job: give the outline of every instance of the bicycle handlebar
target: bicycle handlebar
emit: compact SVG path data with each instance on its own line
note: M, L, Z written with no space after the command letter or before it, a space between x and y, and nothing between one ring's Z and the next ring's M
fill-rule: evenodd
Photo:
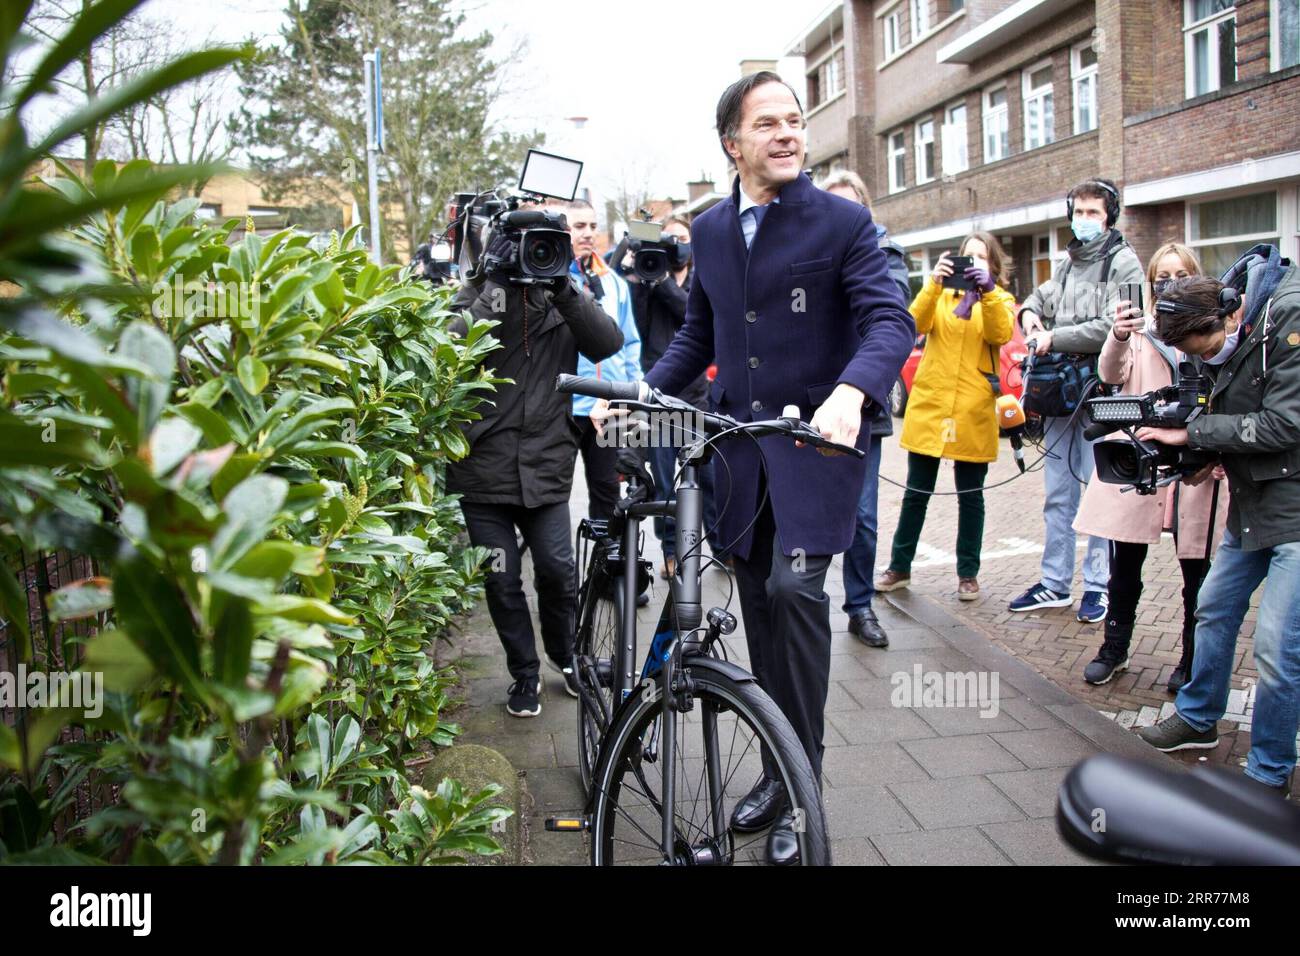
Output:
M648 389L648 399L642 396L643 382L617 382L561 373L556 379L556 391L566 394L577 394L606 399L626 406L648 411L689 411L699 415L706 421L715 435L725 432L777 435L785 435L816 448L823 448L854 456L860 459L865 458L865 452L854 447L829 441L807 423L793 417L747 422L740 422L728 416L702 411L683 401L665 396L656 390Z

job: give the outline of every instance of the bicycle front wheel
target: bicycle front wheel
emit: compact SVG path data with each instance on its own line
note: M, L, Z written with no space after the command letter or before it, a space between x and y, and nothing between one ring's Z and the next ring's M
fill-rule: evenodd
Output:
M766 833L739 833L730 828L731 813L761 774L763 750L771 755L770 764L792 799L800 865L830 865L830 852L819 788L806 755L789 722L768 695L754 681L737 679L714 667L688 664L684 670L694 683L692 711L677 716L673 741L662 741L663 709L657 686L638 691L636 703L621 713L607 733L606 747L593 782L595 793L590 820L592 861L596 865L707 865L764 864ZM673 808L674 848L669 860L663 852L663 785L662 761L665 746L674 747Z
M590 794L592 779L602 738L609 724L615 705L615 663L623 603L617 580L600 574L589 577L587 587L595 590L587 595L583 603L574 656L574 671L580 685L580 696L577 702L578 738L578 762L584 793Z

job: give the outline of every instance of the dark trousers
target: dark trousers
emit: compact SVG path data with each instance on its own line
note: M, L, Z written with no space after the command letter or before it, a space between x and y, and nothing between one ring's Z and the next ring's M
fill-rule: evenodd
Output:
M843 580L845 595L843 610L850 615L865 610L870 610L875 592L874 581L878 536L878 513L879 471L884 437L874 436L869 445L863 491L858 504L854 537L843 559Z
M602 442L591 419L586 416L575 418L581 432L580 447L589 497L588 517L607 521L613 518L616 504L619 498L619 484L616 467L618 448L615 442ZM611 426L607 423L606 427L607 437Z
M490 615L506 654L508 671L515 680L537 677L539 664L529 610L521 579L521 555L515 528L519 530L532 557L542 639L548 657L558 666L567 666L571 660L576 610L574 558L570 536L569 504L565 502L534 508L510 505L469 503L462 500L461 505L471 543L492 551L486 565L485 588Z
M1106 632L1107 639L1118 638L1127 643L1131 638L1135 623L1137 608L1143 590L1142 571L1149 545L1114 541L1112 545L1110 576L1108 589L1109 599ZM1193 634L1196 626L1195 615L1200 585L1209 570L1210 562L1203 558L1179 558L1183 581L1182 596L1184 609L1183 634L1185 638Z
M897 528L894 535L890 569L904 575L910 575L911 565L916 552L930 499L936 484L941 458L909 452L907 483L910 489L905 492ZM988 469L988 463L954 461L955 485L960 494L958 498L957 572L959 577L978 577L984 519L984 503L982 490Z
M823 587L831 556L784 556L777 536L770 501L757 518L751 553L747 559L735 558L735 574L750 658L750 669L762 687L784 713L804 747L815 774L820 782L825 710L828 691L831 649L830 600ZM769 754L764 753L764 766L769 776L775 776Z

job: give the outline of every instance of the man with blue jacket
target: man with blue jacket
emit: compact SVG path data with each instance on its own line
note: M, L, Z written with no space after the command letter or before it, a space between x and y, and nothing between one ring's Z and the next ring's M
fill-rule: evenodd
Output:
M591 293L623 333L623 346L618 352L602 361L594 362L585 355L579 354L577 375L622 382L633 382L641 380L640 339L632 308L632 298L627 282L595 254L595 239L598 229L594 208L586 200L573 200L561 209L567 220L574 256L570 271L574 279ZM573 397L572 414L579 436L579 444L588 490L588 517L607 520L613 517L619 494L619 484L616 466L617 443L602 438L603 425L590 418L596 399L581 395Z
M739 80L724 92L717 107L717 128L723 149L738 171L730 195L692 223L695 272L683 327L645 378L647 385L673 395L690 385L716 357L717 376L710 386L711 406L742 421L776 418L791 404L829 440L865 449L871 436L864 424L884 402L915 341L915 327L878 245L871 213L861 205L818 190L803 171L805 132L803 111L795 92L774 73L763 71ZM731 544L752 672L791 722L819 779L830 664L830 602L823 586L832 555L846 550L852 540L866 464L853 456L823 454L782 438L732 442L720 449L730 467L715 471L717 501L731 501L719 518L721 537ZM767 766L754 788L737 806L730 822L741 833L772 827L766 840L769 863L795 863L794 815L772 769Z

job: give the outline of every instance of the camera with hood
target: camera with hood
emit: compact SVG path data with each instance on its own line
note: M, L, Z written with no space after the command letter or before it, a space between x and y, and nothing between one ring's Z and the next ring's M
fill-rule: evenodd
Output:
M630 222L623 239L610 257L610 261L622 272L626 272L621 265L627 250L635 255L631 272L641 281L651 285L661 281L670 273L684 268L690 262L690 242L662 233L662 224L650 220L648 214L643 210L646 220Z
M574 255L564 215L539 208L520 208L526 204L539 204L550 198L573 200L583 166L582 162L530 149L520 176L518 192L500 196L496 191L481 193L458 193L449 210L454 259L461 264L460 273L473 276L487 274L497 281L514 285L551 284L567 278Z
M1217 455L1184 447L1169 446L1158 442L1137 440L1134 430L1140 427L1165 428L1184 428L1202 414L1208 406L1211 384L1208 377L1198 374L1192 362L1179 364L1179 374L1177 383L1140 395L1113 395L1090 399L1084 404L1093 423L1083 433L1090 442L1120 429L1129 436L1129 441L1099 442L1093 447L1097 479L1108 484L1132 485L1139 495L1154 494L1158 487L1195 474L1216 461Z

